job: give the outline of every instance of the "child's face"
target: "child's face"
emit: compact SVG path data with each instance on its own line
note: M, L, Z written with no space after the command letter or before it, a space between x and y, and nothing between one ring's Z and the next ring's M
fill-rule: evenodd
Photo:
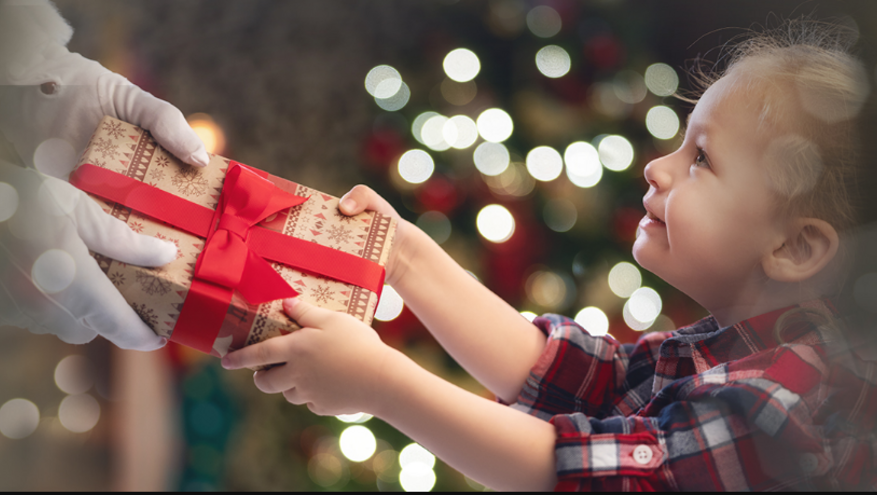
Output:
M713 312L741 302L765 276L760 263L764 257L782 244L782 225L777 217L766 169L765 151L774 133L759 127L760 94L732 73L717 82L707 90L692 112L683 145L675 152L647 164L644 175L651 186L643 201L648 212L640 224L640 232L633 248L633 255L639 264L684 292Z

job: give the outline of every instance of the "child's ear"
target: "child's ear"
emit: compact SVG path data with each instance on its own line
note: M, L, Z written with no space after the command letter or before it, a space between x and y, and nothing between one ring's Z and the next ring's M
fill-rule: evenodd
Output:
M762 261L763 268L767 276L776 281L793 283L805 281L820 272L836 255L839 245L839 238L835 229L827 222L814 218L798 218L791 225L781 246L777 248Z

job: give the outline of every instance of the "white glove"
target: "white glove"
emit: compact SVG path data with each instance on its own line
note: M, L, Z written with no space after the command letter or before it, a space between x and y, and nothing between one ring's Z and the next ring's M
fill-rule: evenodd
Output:
M0 132L13 144L24 165L35 167L48 175L66 179L102 118L108 115L151 131L158 143L186 163L203 167L209 163L209 158L203 143L176 107L151 95L95 62L68 51L64 44L69 37L69 32L54 33L69 29L51 5L44 1L24 0L0 0L0 28L23 31L20 36L10 39L11 35L0 33L0 40L12 46L0 47L0 118ZM34 31L50 31L43 36L35 36Z
M25 328L34 333L53 333L67 343L79 344L88 342L99 334L123 349L154 350L164 345L166 340L156 335L126 302L89 254L89 249L123 262L145 266L161 266L175 259L177 251L173 245L151 237L136 234L123 222L103 212L96 202L67 182L0 161L0 323Z

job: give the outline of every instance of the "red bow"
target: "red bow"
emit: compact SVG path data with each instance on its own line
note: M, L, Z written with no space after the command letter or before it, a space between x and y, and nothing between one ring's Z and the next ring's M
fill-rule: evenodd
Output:
M298 295L267 261L252 251L246 243L251 228L275 213L304 203L307 199L287 193L277 188L274 183L235 163L229 168L214 219L215 229L209 236L195 268L195 278L210 282L226 288L239 290L244 298L251 304L259 304L274 300Z

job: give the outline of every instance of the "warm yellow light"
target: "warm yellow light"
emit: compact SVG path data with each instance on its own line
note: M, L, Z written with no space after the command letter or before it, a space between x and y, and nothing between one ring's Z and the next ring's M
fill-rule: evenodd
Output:
M187 118L189 125L202 140L207 151L214 154L221 154L225 147L226 141L224 133L218 124L209 115L202 113L196 113Z

